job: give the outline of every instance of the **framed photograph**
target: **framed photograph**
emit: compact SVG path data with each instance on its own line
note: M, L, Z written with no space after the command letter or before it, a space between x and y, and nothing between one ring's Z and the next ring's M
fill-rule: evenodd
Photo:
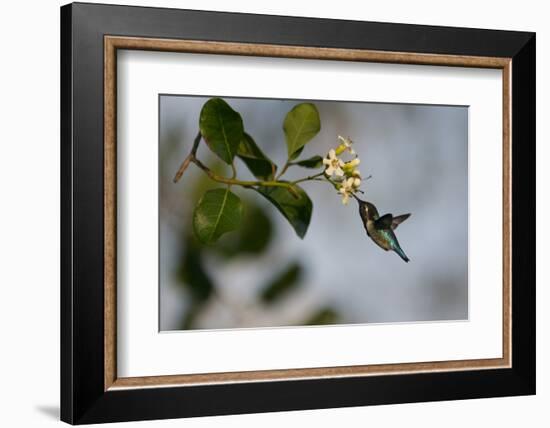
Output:
M62 157L61 420L75 424L535 394L535 37L533 33L75 3L61 8L61 153Z

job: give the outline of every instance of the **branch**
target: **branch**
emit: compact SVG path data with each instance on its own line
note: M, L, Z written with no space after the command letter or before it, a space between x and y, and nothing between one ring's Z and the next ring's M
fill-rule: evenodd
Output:
M280 187L291 188L292 183L288 182L276 181L250 181L238 180L238 179L220 176L215 173L198 159L196 157L192 157L190 162L192 162L205 172L211 179L217 182L234 185L240 185L244 187L252 187L256 186L265 187Z
M287 170L291 164L290 161L290 159L288 159L281 170L279 174L277 175L275 179L278 180Z
M183 174L190 164L195 157L202 135L199 131L194 141L190 154L185 158L177 172L173 180L175 184L180 180Z
M319 177L324 176L324 171L315 175L302 178L291 182L287 181L279 181L278 178L287 170L290 165L288 160L281 172L275 180L267 181L247 181L236 179L236 169L234 163L231 164L232 170L232 177L225 177L216 174L196 157L197 150L202 137L200 130L194 140L192 148L190 153L184 160L178 170L173 180L176 184L180 179L190 164L193 163L202 170L214 181L221 183L232 185L239 185L247 188L254 187L283 187L293 191L292 186L298 183L314 180L319 182Z
M316 182L318 177L324 176L324 171L317 174L299 179L292 182L294 184L295 184L302 182L315 180Z

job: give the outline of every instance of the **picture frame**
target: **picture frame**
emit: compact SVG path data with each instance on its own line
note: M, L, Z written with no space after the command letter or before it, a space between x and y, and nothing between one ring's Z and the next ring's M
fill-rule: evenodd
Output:
M74 3L61 7L61 420L77 424L398 403L535 394L535 37L533 33L305 18ZM502 69L503 244L502 249L502 357L463 360L239 371L120 378L117 374L117 70L117 51L121 50L204 54L437 66Z

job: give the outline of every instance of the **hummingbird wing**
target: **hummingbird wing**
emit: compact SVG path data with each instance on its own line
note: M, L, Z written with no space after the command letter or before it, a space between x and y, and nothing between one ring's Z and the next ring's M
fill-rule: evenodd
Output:
M410 217L411 214L409 212L408 214L400 215L393 218L392 225L392 229L396 229L400 224Z
M391 229L392 227L393 219L393 215L388 213L380 217L374 221L374 226L375 224L376 229L382 230L387 229Z

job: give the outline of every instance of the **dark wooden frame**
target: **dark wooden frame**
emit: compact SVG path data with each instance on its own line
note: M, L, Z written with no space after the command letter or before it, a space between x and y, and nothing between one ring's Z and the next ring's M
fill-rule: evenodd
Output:
M61 8L61 164L62 212L61 374L61 417L66 423L86 423L333 407L496 396L534 394L535 384L535 35L530 33L376 23L86 4L72 4ZM505 298L505 324L503 334L510 347L505 349L502 364L474 364L436 369L428 363L413 370L351 370L350 377L332 376L328 369L315 369L307 376L267 372L255 377L253 383L235 383L240 378L210 379L208 385L192 385L193 381L153 379L118 384L132 389L117 388L113 356L115 312L112 299L115 257L105 257L114 251L114 192L116 172L112 155L116 120L112 74L106 73L112 67L113 49L122 48L182 51L182 45L210 53L214 46L236 49L235 54L345 59L347 54L358 60L503 68L504 86L504 130L505 276ZM144 385L165 385L161 388L143 388ZM522 210L506 210L516 205Z

